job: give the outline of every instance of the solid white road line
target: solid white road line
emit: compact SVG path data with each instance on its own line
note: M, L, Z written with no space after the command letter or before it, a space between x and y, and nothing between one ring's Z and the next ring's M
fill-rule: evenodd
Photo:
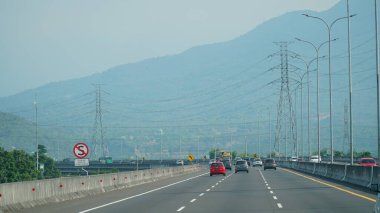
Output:
M122 199L112 202L105 204L89 209L82 211L78 212L80 213L84 213L88 212L101 208L118 203L131 199L137 197L151 193L162 189L168 188L168 187L194 179L204 175L208 174L210 173L206 173L193 177L183 180L177 182L164 186L145 192Z
M281 203L277 203L278 208L283 208L282 204Z
M204 193L202 193L199 195L200 197L204 195Z
M190 202L192 203L196 201L196 199L192 199Z
M178 212L182 211L185 207L186 206L183 206L176 211Z

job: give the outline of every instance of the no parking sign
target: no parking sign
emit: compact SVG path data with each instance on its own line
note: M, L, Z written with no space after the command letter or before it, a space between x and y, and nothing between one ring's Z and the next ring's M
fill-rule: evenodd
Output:
M89 153L89 149L87 145L86 144L81 142L82 143L78 143L74 145L73 152L76 157L81 159L86 157Z

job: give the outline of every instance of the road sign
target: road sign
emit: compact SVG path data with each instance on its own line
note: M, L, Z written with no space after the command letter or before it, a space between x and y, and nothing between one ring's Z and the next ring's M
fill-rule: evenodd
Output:
M88 166L89 166L89 159L75 159L74 161L74 165L79 167Z
M76 157L82 159L80 158L85 158L88 154L89 153L89 149L87 145L86 144L81 142L82 143L78 143L74 145L73 152Z
M190 153L188 156L188 160L191 161L195 160L194 159L194 156Z

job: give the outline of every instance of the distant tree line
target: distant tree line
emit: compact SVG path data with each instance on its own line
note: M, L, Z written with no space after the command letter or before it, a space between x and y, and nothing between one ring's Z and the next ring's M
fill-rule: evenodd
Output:
M355 158L372 157L371 152L367 151L358 152L354 150L353 155L354 159ZM346 158L351 156L351 154L347 152L348 153L343 153L345 152L335 150L334 153L334 157L339 157ZM326 157L330 156L331 151L327 148L322 148L320 152L322 157ZM318 153L317 152L313 152L313 155L318 155Z
M43 169L37 170L36 165L36 154L30 155L23 150L15 150L7 151L2 147L0 147L0 183L18 182L23 181L27 181L46 178L55 178L61 176L60 172L56 167L54 160L47 156L46 146L42 145L38 145L39 155L39 164L44 165Z

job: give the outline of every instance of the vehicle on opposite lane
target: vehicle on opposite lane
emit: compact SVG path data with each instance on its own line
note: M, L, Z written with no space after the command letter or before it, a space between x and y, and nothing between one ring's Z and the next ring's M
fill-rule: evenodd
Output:
M264 171L267 169L272 169L276 170L277 165L276 164L275 160L270 158L268 160L267 158L264 162Z
M248 164L246 160L238 160L237 162L236 160L235 169L235 173L239 172L240 171L246 171L247 173L249 172L248 168Z
M180 165L183 166L184 165L184 161L182 160L177 160L176 163L176 165Z
M358 164L362 166L377 166L377 163L374 158L361 158Z
M318 155L314 155L310 157L310 162L318 163L321 162L321 157L318 158Z
M223 174L225 177L226 173L226 170L224 165L223 162L213 162L210 167L210 176L217 174Z

